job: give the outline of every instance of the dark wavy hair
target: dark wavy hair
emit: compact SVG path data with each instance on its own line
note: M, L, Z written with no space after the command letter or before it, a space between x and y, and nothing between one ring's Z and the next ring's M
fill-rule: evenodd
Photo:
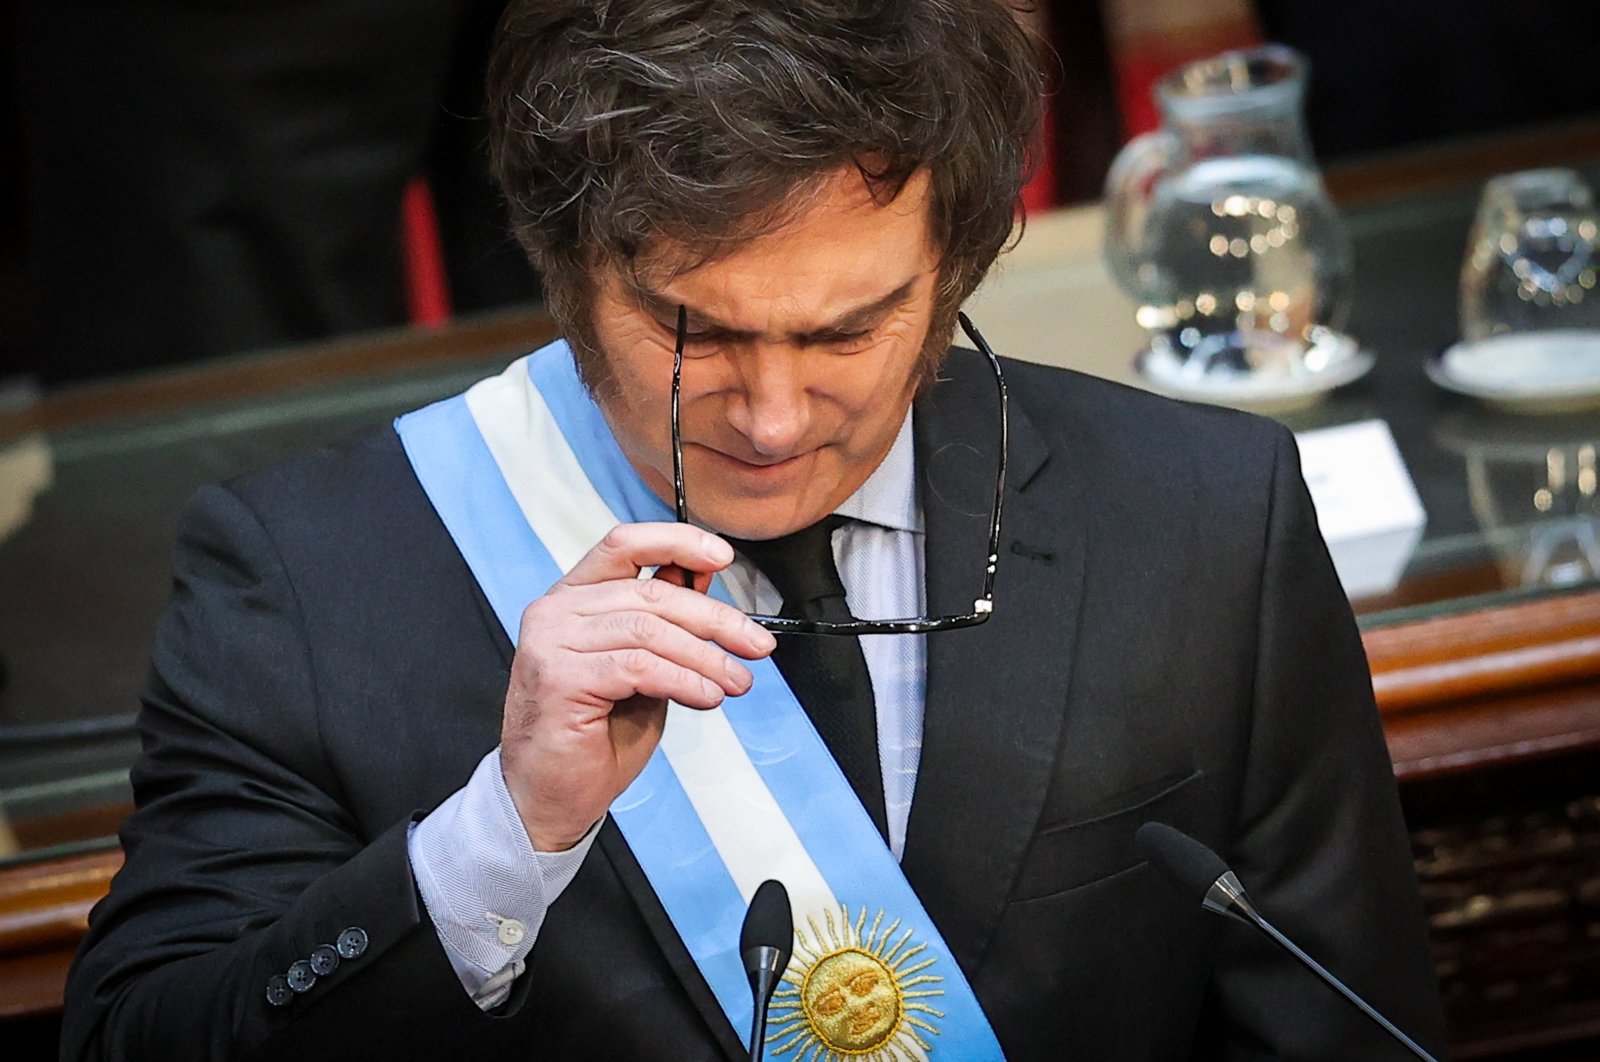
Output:
M512 0L500 23L488 73L491 166L509 204L513 231L543 277L549 309L570 340L591 388L604 374L591 320L596 270L610 263L626 268L657 240L688 249L699 264L785 221L829 173L853 164L881 202L891 200L918 170L930 171L932 234L941 262L929 348L937 359L961 301L971 293L1010 238L1043 93L1037 54L1009 5L1001 0Z

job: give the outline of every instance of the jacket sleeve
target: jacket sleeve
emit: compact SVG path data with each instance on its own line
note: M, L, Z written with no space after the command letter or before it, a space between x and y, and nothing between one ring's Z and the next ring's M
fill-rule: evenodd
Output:
M450 1055L468 1040L475 1023L493 1022L464 993L418 900L407 859L407 819L369 837L355 823L319 740L320 704L295 590L262 523L240 497L224 486L201 490L182 518L175 557L172 599L161 624L140 719L142 754L132 774L137 809L121 831L126 863L90 919L90 927L69 979L62 1045L63 1059L230 1059L282 1055L291 1042L341 1050L345 1057ZM449 1044L434 1042L452 1029Z
M1442 1020L1406 830L1359 633L1323 542L1291 434L1279 429L1261 583L1252 719L1242 738L1245 768L1231 843L1223 854L1265 917L1426 1048L1443 1057ZM1197 1055L1233 1059L1304 1059L1403 1058L1409 1054L1345 1001L1251 928L1229 923L1223 930Z

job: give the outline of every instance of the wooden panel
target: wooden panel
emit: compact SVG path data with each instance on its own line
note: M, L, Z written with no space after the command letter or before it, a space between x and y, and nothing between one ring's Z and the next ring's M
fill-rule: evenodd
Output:
M66 943L74 945L86 929L89 909L104 894L111 879L124 860L119 849L56 861L22 865L0 870L0 956Z
M1371 630L1363 635L1397 776L1404 780L1502 763L1600 744L1600 591L1589 591Z
M1600 684L1593 684L1537 691L1486 701L1470 702L1387 716L1383 723L1396 775L1402 782L1600 745Z
M531 350L556 338L555 325L543 310L517 310L490 315L438 330L399 330L383 334L365 333L289 349L234 357L198 365L71 387L51 393L35 404L15 411L0 411L0 441L32 433L107 422L129 416L153 416L224 402L265 398L358 379L376 381L389 374L432 366L485 359L501 353Z
M1380 709L1388 714L1565 683L1600 680L1600 591L1557 596L1496 609L1443 616L1415 623L1369 630L1364 637Z
M130 802L86 807L63 813L17 820L8 824L21 853L63 844L93 841L115 835L134 807Z
M0 1021L43 1016L60 1012L67 973L74 953L71 949L58 949L5 957L0 962ZM8 1035L0 1029L0 1041Z
M48 1015L60 1011L70 961L87 928L89 909L102 897L123 859L121 850L114 850L51 862L24 865L0 870L0 1020Z

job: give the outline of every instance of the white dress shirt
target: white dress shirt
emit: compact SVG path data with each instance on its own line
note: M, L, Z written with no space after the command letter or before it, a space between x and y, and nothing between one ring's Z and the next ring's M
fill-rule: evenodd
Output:
M466 992L485 1010L500 1005L523 970L548 907L573 880L598 831L598 822L574 848L557 854L534 851L504 781L498 747L485 756L466 785L410 829L408 853L420 896ZM861 619L887 619L921 615L924 607L922 512L917 495L910 414L887 455L867 481L835 511L852 520L834 534L833 549L851 611ZM926 653L923 635L873 635L860 638L873 689L890 849L900 859L921 751ZM721 576L734 602L745 611L778 614L782 600L766 578L741 556Z

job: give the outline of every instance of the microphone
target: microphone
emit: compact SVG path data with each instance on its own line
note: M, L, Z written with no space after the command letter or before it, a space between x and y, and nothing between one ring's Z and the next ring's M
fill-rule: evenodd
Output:
M750 1062L760 1062L763 1056L769 1002L780 978L791 957L793 941L793 918L789 897L782 882L769 879L761 884L753 897L743 923L740 936L740 954L752 990L754 1010L749 1052Z
M1235 874L1215 852L1201 842L1169 825L1151 821L1142 825L1135 833L1135 842L1146 857L1185 892L1198 899L1206 910L1242 921L1260 930L1376 1023L1418 1058L1430 1062L1438 1061L1389 1021L1346 985L1308 955L1262 917L1247 897L1243 886Z

